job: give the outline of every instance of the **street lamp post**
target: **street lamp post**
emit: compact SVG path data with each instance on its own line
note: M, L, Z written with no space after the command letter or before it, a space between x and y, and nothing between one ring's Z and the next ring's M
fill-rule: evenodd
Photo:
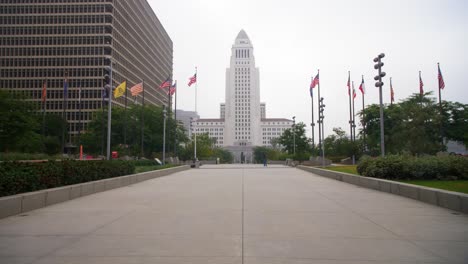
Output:
M296 152L296 147L295 136L296 132L295 134L296 129L295 124L295 116L292 117L293 121L293 152L295 156Z
M319 122L321 125L321 130L322 128L321 134L322 134L320 146L321 145L322 162L322 166L325 166L325 151L324 138L325 140L324 133L324 110L325 108L324 99L325 98L321 97L319 103Z
M376 80L375 86L379 88L380 113L380 138L381 152L381 156L384 157L385 155L384 131L384 127L383 106L383 100L382 89L384 82L383 84L382 79L386 74L386 73L381 71L381 67L385 64L380 60L385 57L385 53L381 53L373 60L376 64L374 65L374 69L378 70L378 75L374 77L374 80Z
M105 89L107 90L108 100L108 112L107 137L107 145L106 160L110 160L111 137L111 122L112 112L111 114L112 109L112 105L113 87L113 81L112 76L113 72L112 67L112 61L113 60L109 59L110 63L110 66L106 66L105 68L110 70L109 71L108 82L106 77L106 82Z

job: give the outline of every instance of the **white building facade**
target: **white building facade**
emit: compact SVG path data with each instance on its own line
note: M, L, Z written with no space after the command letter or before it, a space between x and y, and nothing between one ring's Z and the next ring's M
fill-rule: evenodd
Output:
M266 104L260 102L260 93L259 70L255 65L255 59L253 53L253 47L251 42L244 30L241 30L237 36L231 50L230 67L226 69L226 78L225 103L220 103L220 118L198 119L194 125L194 132L198 134L208 133L210 138L214 138L217 146L225 148L231 151L234 155L234 162L245 162L249 163L253 162L253 147L258 146L271 146L271 140L280 137L284 130L290 128L293 124L292 120L281 118L266 118Z

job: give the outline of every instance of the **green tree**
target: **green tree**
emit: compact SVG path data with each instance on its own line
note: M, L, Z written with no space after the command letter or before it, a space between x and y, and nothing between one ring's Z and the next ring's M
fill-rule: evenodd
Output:
M142 116L144 119L144 144L143 148L145 157L157 157L161 158L161 153L163 149L163 125L164 119L161 107L151 105L143 107L139 105L134 105L126 110L116 107L112 109L111 149L119 151L122 155L141 156L141 132ZM100 153L102 148L102 141L106 142L107 130L107 111L97 112L93 120L88 126L88 130L82 137L82 141L86 152L95 153ZM180 145L188 141L182 124L177 124L169 113L166 122L166 152L168 157L173 149L174 143L176 136ZM177 149L182 149L178 145Z
M285 130L278 140L278 143L282 145L286 151L290 154L294 153L294 140L295 142L295 146L296 152L301 154L310 153L310 149L311 139L307 138L305 129L306 125L302 122L295 125L295 127L291 128Z
M15 151L25 151L34 152L40 150L39 142L40 144L40 136L35 132L39 127L36 116L34 106L31 102L25 100L26 98L20 96L16 93L4 90L0 90L0 147L4 152ZM31 147L27 146L29 141Z
M233 159L233 156L231 152L222 148L217 147L213 149L213 157L215 158L219 158L221 163L232 163Z
M467 105L449 102L444 101L441 109L435 98L429 96L433 93L430 92L423 95L415 94L397 104L384 107L385 148L387 154L395 154L408 153L413 155L430 154L445 150L446 148L442 141L442 137L461 142L467 142L468 121L468 116ZM366 125L366 144L371 155L380 155L380 123L379 106L374 104L367 107L361 114L361 119L364 113L364 119L363 121Z
M325 152L327 156L334 157L340 159L354 155L357 157L361 155L359 148L360 140L357 139L356 142L351 141L349 137L342 128L333 128L334 134L327 136L324 140Z

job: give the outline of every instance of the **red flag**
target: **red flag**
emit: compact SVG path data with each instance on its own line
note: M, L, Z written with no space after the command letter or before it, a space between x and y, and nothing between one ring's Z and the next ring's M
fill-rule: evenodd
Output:
M136 96L143 91L143 83L138 83L140 84L137 84L130 88L130 89L132 96Z
M47 81L45 81L43 82L42 93L42 102L45 102L46 101L47 93Z
M362 76L362 82L359 87L359 89L362 93L364 96L365 92L365 89L364 80Z
M423 95L424 93L424 91L423 86L424 86L421 76L421 71L419 75L420 90L420 95Z
M439 63L438 66L438 77L439 89L443 89L445 88L445 84L443 78L440 68Z
M169 76L160 86L160 88L166 88L171 87L171 81Z
M350 78L350 74L349 72L347 84L348 90L348 95L351 95L351 90L350 86L351 86Z
M197 73L196 73L191 77L190 76L189 80L188 86L190 86L194 83L196 83L197 79Z

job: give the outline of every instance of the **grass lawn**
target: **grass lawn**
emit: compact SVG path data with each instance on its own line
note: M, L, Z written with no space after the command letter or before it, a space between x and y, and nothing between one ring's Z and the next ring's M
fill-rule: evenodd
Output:
M433 188L440 189L457 192L466 193L468 194L468 180L452 180L454 181L442 180L400 180L399 182L423 186ZM323 168L324 169L335 171L348 173L358 175L356 168L356 166L350 165L348 166L331 166Z
M417 185L434 188L440 189L457 192L466 193L468 194L468 180L455 180L451 181L441 180L401 180L400 182Z
M348 173L358 175L357 170L357 166L355 165L349 165L345 166L336 166L320 167L323 169L335 171Z
M174 167L174 165L154 165L150 166L136 166L135 169L135 173L140 173L155 170L163 169L167 168Z

